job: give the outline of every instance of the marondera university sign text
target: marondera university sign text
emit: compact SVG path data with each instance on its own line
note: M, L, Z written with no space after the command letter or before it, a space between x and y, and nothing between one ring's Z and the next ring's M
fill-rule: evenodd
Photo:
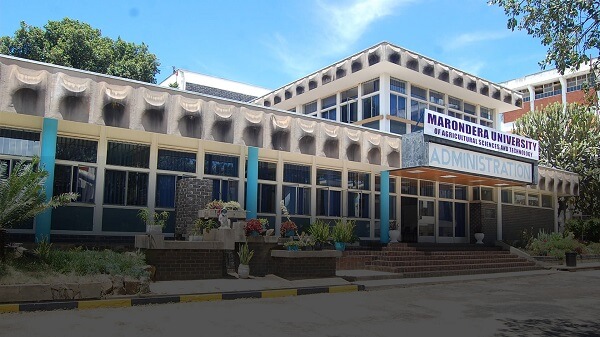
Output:
M479 148L500 152L528 159L539 160L539 145L538 141L516 135L506 133L487 127L428 110L425 110L424 127L424 134L465 144L475 146Z

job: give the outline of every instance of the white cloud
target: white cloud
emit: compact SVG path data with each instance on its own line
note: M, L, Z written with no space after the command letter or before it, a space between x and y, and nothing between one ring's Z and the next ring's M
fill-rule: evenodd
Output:
M355 0L351 2L345 1L336 2L321 0L316 0L312 21L305 21L306 26L313 26L308 30L310 34L306 36L295 36L291 44L292 38L278 33L270 40L276 43L267 43L267 47L272 50L276 58L280 60L284 69L294 77L303 76L321 66L324 58L335 56L343 57L352 48L354 44L376 20L397 13L399 8L415 1L416 0Z
M507 30L501 31L485 31L473 32L461 34L444 42L444 46L443 47L445 51L450 51L459 49L464 48L477 43L483 42L487 42L504 39L510 36L511 32Z

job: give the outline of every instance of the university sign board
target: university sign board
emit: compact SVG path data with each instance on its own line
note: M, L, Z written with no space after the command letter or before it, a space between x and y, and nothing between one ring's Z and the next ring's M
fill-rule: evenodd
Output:
M470 122L429 110L425 110L424 123L424 134L443 139L480 148L533 160L539 160L539 142L529 138L502 132L498 130Z
M486 176L490 176L529 184L533 183L533 164L509 159L478 152L448 146L435 143L429 142L428 147L428 162L429 166L456 171L464 173L469 173Z

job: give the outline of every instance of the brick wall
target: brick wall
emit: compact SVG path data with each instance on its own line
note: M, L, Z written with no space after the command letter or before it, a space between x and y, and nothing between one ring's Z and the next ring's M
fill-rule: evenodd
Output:
M250 275L259 277L263 277L268 274L273 274L275 271L275 264L274 260L271 256L271 250L277 249L279 243L252 242L248 242L249 249L254 251L254 255L249 264L250 270ZM235 261L236 271L239 264L239 257L237 253L241 244L237 242L236 247ZM248 238L249 241L253 238Z
M553 209L531 207L511 205L502 205L503 239L506 242L511 243L517 240L520 240L522 232L526 229L536 235L541 228L547 232L554 231L554 213Z
M176 187L176 212L175 233L176 237L180 237L188 233L188 229L198 217L198 211L205 208L205 205L212 201L212 181L208 179L185 178L178 181Z
M306 257L300 258L284 258L274 257L275 265L275 275L288 279L305 279L310 278L333 277L335 276L336 266L336 257L326 258L321 257L317 258L310 258Z
M474 229L478 224L482 224L482 230L485 236L483 241L487 245L493 245L497 239L497 206L495 203L477 202L473 202L469 204L470 212L470 242L475 243L474 233L475 233Z
M226 275L225 258L225 250L203 250L169 249L153 249L151 250L143 250L146 255L146 260L148 264L156 267L155 281L214 279L222 278Z
M344 251L342 257L336 260L336 266L337 270L349 270L366 269L366 262L369 262L375 259L377 257L374 255L369 255L364 252L360 252Z

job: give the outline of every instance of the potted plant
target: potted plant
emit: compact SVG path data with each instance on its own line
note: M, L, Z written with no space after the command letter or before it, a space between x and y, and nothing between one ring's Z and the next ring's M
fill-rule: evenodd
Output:
M289 251L298 251L298 250L300 246L300 242L295 240L292 240L284 243L284 247Z
M397 242L399 241L400 237L400 230L395 220L390 220L389 225L389 233L390 243Z
M245 219L246 217L246 211L243 210L239 202L235 201L229 201L223 203L223 209L228 210L227 214L229 218L234 219Z
M215 219L210 218L208 219L204 219L202 222L203 234L205 242L206 241L216 241L216 232L211 230L218 227L218 225Z
M315 245L315 250L321 250L324 245L328 243L330 238L331 232L329 224L322 220L318 219L313 223L312 223L308 229L308 231L314 241Z
M238 269L238 274L240 278L244 278L244 279L249 277L249 263L253 256L254 252L254 251L249 250L248 245L246 242L245 244L241 245L238 254L240 262Z
M298 228L292 220L283 200L280 201L280 206L282 213L286 218L287 220L283 222L282 223L280 227L280 232L282 237L291 237L295 235Z
M203 222L205 222L201 219L197 219L191 229L191 231L188 237L189 242L190 241L202 241L203 239L203 232L204 226Z
M476 244L483 244L484 234L482 229L482 225L479 223L477 224L475 224L473 229L474 231L474 236L477 241L476 240Z
M169 213L165 211L159 213L157 212L151 213L148 208L144 208L139 210L137 215L146 225L146 233L162 233L163 228L164 228L169 217Z
M332 229L332 238L333 238L336 250L343 251L345 250L346 243L351 243L354 241L354 237L355 221L351 220L341 219L337 220L335 225Z
M246 236L258 236L264 231L263 226L260 220L256 219L251 219L246 222L244 229Z

